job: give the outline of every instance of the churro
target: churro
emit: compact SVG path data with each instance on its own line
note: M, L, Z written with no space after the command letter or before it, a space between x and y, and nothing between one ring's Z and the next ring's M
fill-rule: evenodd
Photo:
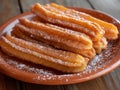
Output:
M46 66L49 67L65 72L78 72L85 69L86 65L88 61L89 60L85 58L77 54L76 54L69 52L58 50L53 49L48 47L37 45L39 44L34 44L30 42L24 41L24 40L13 37L7 35L6 37L2 37L2 40L0 41L0 45L3 51L13 55L16 57L20 58L24 60L30 61L37 64L41 64ZM20 42L22 43L19 43Z
M62 44L60 40L60 43L55 41L50 38L47 39L46 37L49 37L50 35L44 33L43 35L40 30L32 29L26 27L20 24L18 24L13 28L19 30L25 34L26 35L36 40L41 41L47 44L55 47L59 49L70 51L75 53L80 54L84 56L89 58L93 58L95 56L95 52L93 48L89 49L81 49L80 47L80 49L76 46L74 47L69 45L69 46L66 44L63 45L63 42ZM75 44L72 42L66 42L65 40L65 43L69 43L68 44L72 43ZM56 39L56 37L52 38L55 39Z
M66 15L70 17L77 18L75 17L83 19L93 22L94 22L100 25L103 30L105 31L105 36L104 34L105 38L110 39L116 39L118 36L118 30L116 26L110 23L104 21L91 16L92 15L87 14L82 12L76 11L72 9L67 8L63 6L58 5L54 3L50 4L48 4L43 7L45 7L50 10L54 10L54 12L60 13L64 15Z
M46 21L54 24L61 25L63 26L79 32L82 32L86 34L92 38L93 38L94 41L97 41L101 39L104 34L104 32L100 26L96 23L91 22L87 20L75 18L72 18L66 15L61 15L63 14L53 12L45 8L41 5L37 3L38 4L34 4L31 8L31 11Z
M97 54L99 54L102 50L107 48L107 43L108 43L106 38L104 37L102 37L101 40L97 41L93 41L91 37L91 39L93 42L93 46ZM46 23L44 20L37 16L35 16L31 19L34 21L39 22L37 23L41 22ZM57 28L58 26L53 25ZM48 25L52 25L53 26L52 24L48 24ZM60 27L59 28L60 30Z

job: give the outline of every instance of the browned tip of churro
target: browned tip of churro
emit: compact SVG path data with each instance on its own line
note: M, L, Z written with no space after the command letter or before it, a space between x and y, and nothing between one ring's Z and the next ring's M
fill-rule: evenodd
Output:
M93 47L94 47L97 54L98 54L103 50L107 48L107 46L108 42L105 37L103 37L100 41L94 42Z

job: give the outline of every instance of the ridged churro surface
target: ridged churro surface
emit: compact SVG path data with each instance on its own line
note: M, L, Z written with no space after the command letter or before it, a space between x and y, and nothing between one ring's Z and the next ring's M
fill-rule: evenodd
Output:
M2 40L0 41L0 45L3 51L9 54L14 55L14 56L22 59L25 60L29 61L29 60L34 63L39 64L45 65L45 66L53 68L60 70L64 72L78 72L85 69L86 65L88 61L87 59L77 54L76 54L69 52L58 50L54 50L56 49L51 48L36 44L13 37L6 35L8 36L2 37ZM19 43L20 42L22 43Z
M22 60L28 61L33 63L38 64L64 72L70 73L74 73L82 71L86 69L88 62L94 58L96 54L100 54L103 50L107 48L108 41L112 40L117 39L118 35L118 31L116 26L110 23L103 21L85 13L76 11L53 3L51 4L41 5L38 3L35 4L30 7L31 12L35 15L30 19L24 18L20 18L11 31L10 35L7 34L3 36L0 40L0 47L7 55L11 55L18 58Z

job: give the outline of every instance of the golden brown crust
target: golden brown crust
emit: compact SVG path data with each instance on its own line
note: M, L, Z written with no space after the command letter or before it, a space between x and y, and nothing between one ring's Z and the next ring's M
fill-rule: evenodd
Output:
M116 26L112 24L101 20L91 16L85 13L76 11L72 9L67 8L63 6L58 5L54 3L50 4L48 4L44 6L48 9L53 8L50 10L54 10L54 12L59 12L60 14L60 12L71 17L76 17L84 19L89 21L94 22L100 25L103 29L104 31L105 29L105 36L104 34L105 38L112 40L110 39L116 39L118 36L118 30ZM48 7L50 8L47 8Z
M95 52L93 48L89 49L80 49L65 45L64 43L64 45L58 42L56 42L53 40L48 40L45 38L41 36L40 37L40 32L39 31L34 29L30 29L22 25L18 24L13 28L16 29L17 29L24 33L25 35L30 37L36 40L41 41L47 44L55 47L59 49L70 51L75 53L80 54L84 56L89 58L93 58L95 56ZM45 37L45 34L44 35Z
M36 14L43 19L51 23L60 25L64 26L68 28L70 28L76 31L82 32L88 35L92 38L93 38L94 41L100 40L102 37L104 33L100 26L98 24L91 22L87 20L72 18L66 15L63 15L59 13L52 12L49 10L45 8L39 4L38 3L36 4L31 7L31 11Z
M26 32L20 30L19 28L15 27L13 31L10 33L14 36L20 38L24 40L25 40L35 43L41 44L46 46L47 45L48 47L49 43L52 44L57 44L53 42L48 41L50 42L46 41L48 40L41 39L41 41L39 37L39 41L37 38L32 38L28 35L30 34ZM80 51L76 49L76 52L81 53L81 55L84 55L82 56L87 57L91 59L93 58L95 54L95 50L93 48L90 50L86 50ZM59 44L58 45L56 48L61 48L59 47L68 48ZM71 48L72 52L73 51L75 50ZM51 47L50 45L49 47ZM22 30L23 30L23 29L22 28ZM13 32L14 32L14 33L13 34ZM63 48L63 50L64 50L64 49Z
M104 37L101 38L101 40L98 41L94 41L92 40L93 41L93 46L95 50L98 55L102 50L107 48L107 43L108 43L107 39ZM47 23L39 17L37 16L35 16L32 18L33 21L35 21L39 23L39 22L44 22L44 23ZM49 25L52 25L52 24L49 24ZM55 26L55 25L54 25ZM91 39L92 39L92 38Z
M27 27L32 29L36 29L36 31L41 31L41 33L44 32L42 33L46 33L54 37L54 36L59 38L57 40L58 43L60 37L61 38L65 38L63 39L67 41L66 42L71 40L74 44L75 46L75 42L78 42L77 46L82 48L83 50L83 48L86 49L90 49L92 47L92 43L91 39L87 36L85 34L69 30L69 29L62 28L54 25L42 23L41 22L37 23L38 22L31 21L27 19L22 18L18 21L20 21L20 23ZM70 41L69 45L71 43ZM62 42L61 40L60 42Z
M15 38L10 36L5 36L7 37L2 37L2 40L0 41L0 45L2 49L6 52L11 54L17 57L25 60L30 61L37 64L41 64L46 66L49 67L65 72L78 72L85 69L86 65L87 65L87 61L82 56L75 54L67 52L61 53L62 51L55 52L57 56L57 58L55 58L56 56L52 57L53 56L52 54L54 53L52 53L46 52L50 50L48 49L47 51L41 50L40 46L33 46L35 45L29 42L26 42L26 41ZM75 60L71 60L70 58L66 57L64 57L65 54L65 56L67 55L69 56L70 54L74 56L75 55L77 56L75 57L71 57ZM63 56L60 56L59 57L59 53L63 54ZM47 47L48 48L43 48L45 49L49 48ZM21 43L18 42L20 41ZM49 53L49 55L47 54ZM58 56L57 54L58 52Z

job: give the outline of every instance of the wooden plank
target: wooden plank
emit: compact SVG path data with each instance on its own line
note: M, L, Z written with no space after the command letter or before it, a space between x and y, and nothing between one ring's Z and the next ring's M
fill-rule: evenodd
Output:
M7 20L16 15L20 13L17 0L0 0L1 4L0 2L0 26L2 24ZM2 74L0 74L0 90L19 90L19 84L17 83L20 83L16 80L6 76Z
M25 88L22 90L107 90L107 86L106 88L105 84L101 78L97 78L97 79L89 81L83 83L68 85L60 85L62 86L57 85L53 86L45 85L38 85L26 83L22 83L22 88Z
M53 3L53 2L61 5L69 6L82 7L87 8L91 8L89 4L86 0L21 0L21 5L24 12L29 11L29 7L33 4L37 2L38 2L42 4Z
M108 74L103 77L104 81L105 82L108 89L109 90L119 90L120 88L120 68L119 68L115 70L109 74Z
M0 26L2 24L7 20L20 13L20 12L17 0L0 0L1 4L0 2Z
M118 73L120 72L116 72L116 70L113 71L113 72L103 76L104 77L102 77L92 80L82 83L69 85L60 85L62 86L57 85L53 86L43 85L38 85L26 83L22 83L22 88L23 86L24 90L43 90L41 89L48 90L118 90L120 89L119 84L120 86L120 76L115 75L117 76L116 77L112 74L114 73ZM120 69L119 67L117 70L118 70L119 69Z
M120 20L120 0L89 0L95 9L105 12L111 15Z
M0 75L0 90L19 90L19 82L18 81L14 79L1 74Z

